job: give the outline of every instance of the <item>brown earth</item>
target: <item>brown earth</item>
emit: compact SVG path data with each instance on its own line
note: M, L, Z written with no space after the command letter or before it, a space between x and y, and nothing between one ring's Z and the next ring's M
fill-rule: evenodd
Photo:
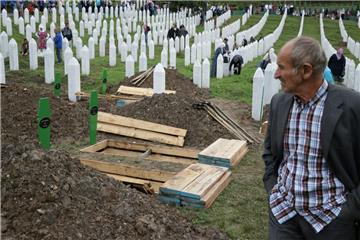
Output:
M156 197L138 192L92 169L82 166L78 160L71 157L68 152L61 150L41 151L37 142L37 106L39 97L48 97L52 108L51 127L51 141L54 149L58 149L60 145L76 147L88 142L88 101L80 101L75 104L68 101L65 92L61 98L53 97L52 86L45 86L42 79L32 79L31 84L25 83L24 76L10 78L8 86L1 88L1 144L2 150L1 227L3 239L160 239L228 239L221 231L204 226L192 225L191 220L180 214L176 209L159 203ZM172 70L167 70L167 89L178 91L175 95L155 95L121 108L117 107L115 102L99 100L99 110L187 129L185 145L200 148L205 147L220 137L233 138L232 134L201 110L195 109L192 105L200 100L210 98L207 90L199 89L183 76ZM242 104L227 101L211 99L247 129L255 134L257 127L249 117L249 107ZM105 138L114 138L111 134L98 133L98 140ZM151 87L152 83L148 80L140 87ZM118 86L113 86L108 89L114 93ZM123 84L129 85L128 78Z

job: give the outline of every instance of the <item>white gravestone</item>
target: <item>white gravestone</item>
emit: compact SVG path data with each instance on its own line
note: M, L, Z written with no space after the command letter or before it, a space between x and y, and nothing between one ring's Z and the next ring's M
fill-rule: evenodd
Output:
M179 52L180 50L180 42L178 37L175 38L175 42L174 45L175 43L175 48L176 52Z
M8 36L5 32L2 32L0 35L0 51L2 54L4 58L8 57L9 50L9 46L7 45L9 45Z
M15 8L13 12L13 16L14 24L17 25L18 24L19 14L18 10Z
M76 54L76 58L79 59L81 58L81 50L83 46L82 45L82 41L80 37L76 39L75 44Z
M180 38L180 51L184 51L185 47L185 40L183 34Z
M219 54L217 58L216 76L217 79L222 79L223 77L223 58L222 54Z
M146 71L147 67L147 58L145 53L143 52L141 52L139 59L139 72Z
M202 64L202 75L201 88L210 88L210 64L207 58L205 58Z
M167 68L168 66L168 53L167 49L163 48L162 52L161 53L161 63L164 68Z
M84 23L82 19L79 24L79 35L80 37L84 37Z
M24 20L21 16L18 21L18 29L20 34L24 35L25 33L25 31Z
M80 66L78 61L76 58L72 57L69 61L67 65L68 73L68 97L70 101L75 102L77 101L76 92L80 92L81 91L80 74Z
M184 65L186 66L190 65L190 49L188 45L185 47L185 55L184 62L185 60Z
M19 70L18 50L18 47L16 41L13 39L11 39L9 43L9 57L10 69L11 71L15 71Z
M6 84L5 71L4 59L1 53L0 54L0 83L2 84Z
M121 52L120 50L121 57L121 61L124 62L126 61L127 53L127 44L124 42L122 42L121 45Z
M94 59L95 57L95 43L93 37L91 37L88 39L89 53L90 59Z
M126 69L125 76L128 78L133 76L134 74L134 60L132 56L133 55L128 55L126 59L126 61L125 65Z
M6 29L8 36L12 36L12 21L10 17L8 17L7 20L6 25Z
M99 55L100 57L104 57L105 56L106 42L104 37L103 36L100 38L99 45Z
M45 51L44 56L44 61L45 79L45 83L49 84L53 83L55 79L54 78L54 52L49 48L48 47Z
M257 68L253 78L253 82L252 101L252 118L257 121L260 121L262 113L263 92L264 80L264 76L263 72L261 68Z
M89 48L85 45L84 45L81 50L81 54L80 52L81 58L81 74L84 75L89 75L90 73L90 53Z
M170 49L170 60L169 64L170 68L175 69L176 69L176 49L172 47Z
M154 41L152 40L150 40L148 44L149 46L149 59L154 59L155 57L155 52L154 54L155 50L154 45Z
M36 42L32 37L29 43L29 61L30 69L32 70L36 70L38 67L38 53L37 44Z
M112 43L109 47L109 66L113 66L112 67L116 65L116 60L117 54L116 47L114 43Z
M192 44L191 49L190 63L193 64L196 62L197 53L196 52L197 46L194 42L194 44Z
M202 62L202 44L199 42L197 45L196 53L197 55L196 60L200 62Z
M68 73L68 64L73 57L73 53L70 47L69 47L65 49L64 54L64 72L66 76Z
M27 40L28 40L29 42L32 37L32 32L31 27L28 23L25 28L25 35Z
M202 68L200 62L197 60L196 60L193 66L193 83L199 87L201 87L202 72Z
M36 21L34 17L35 16L31 16L30 20L30 24L32 33L35 33L36 31Z
M161 94L165 92L166 81L165 78L165 72L164 68L160 62L159 64L157 64L154 70L153 79L153 88L154 94Z
M131 55L133 56L134 62L137 62L138 46L137 42L135 41L134 41L131 46Z

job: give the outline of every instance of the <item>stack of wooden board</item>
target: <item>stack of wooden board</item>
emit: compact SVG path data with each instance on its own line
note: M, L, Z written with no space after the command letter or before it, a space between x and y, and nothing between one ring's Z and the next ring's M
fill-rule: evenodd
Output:
M170 204L200 208L208 208L228 184L230 181L231 171L227 168L197 163L191 165L179 172L164 183L160 188L159 198L162 202Z
M198 158L200 163L208 164L226 167L230 168L231 167L235 167L245 155L249 151L247 146L246 141L233 139L231 140L220 138L213 143L205 149L199 153Z
M164 125L141 120L130 118L103 112L98 112L98 117L97 130L110 133L136 138L158 142L172 145L183 146L184 142L184 137L186 136L187 130Z
M131 87L121 85L118 90L117 93L120 94L128 95L141 96L146 96L150 97L153 96L154 93L153 88L149 88ZM165 90L164 94L175 94L176 92L177 91L169 90Z
M94 168L118 180L135 185L141 185L150 189L155 192L159 192L159 188L165 181L169 179L177 173L191 164L197 162L197 156L200 151L196 149L165 146L150 144L146 144L113 140L103 140L103 141L82 149L80 155L78 156L81 162L86 165Z

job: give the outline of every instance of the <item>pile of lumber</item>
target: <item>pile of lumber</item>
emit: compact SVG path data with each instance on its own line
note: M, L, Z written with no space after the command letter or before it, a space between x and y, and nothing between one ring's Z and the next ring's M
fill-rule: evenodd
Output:
M231 140L220 138L216 140L216 141L199 153L198 158L200 163L220 166L230 168L237 166L240 161L245 155L249 151L247 146L246 141L232 139Z
M165 203L180 206L186 206L198 208L209 208L230 181L231 172L227 168L197 163L189 166L172 177L163 184L160 188L159 199Z
M186 129L177 128L160 124L150 122L131 118L121 116L103 112L98 112L98 117L97 130L100 131L136 138L157 142L173 145L180 146L184 146L184 139L186 135L187 131Z
M134 85L137 86L141 86L144 81L152 74L155 68L155 65L153 66L140 74L129 81Z
M148 88L132 87L125 86L121 85L118 89L117 91L117 95L120 96L125 96L137 98L147 96L145 97L149 97L153 96L154 92L152 88ZM165 90L165 94L174 94L177 92L175 91L169 90Z
M211 117L212 117L218 122L232 133L241 140L245 140L246 141L250 144L256 143L260 143L259 139L249 133L245 130L230 117L226 114L219 108L215 105L209 102L205 101L193 105L196 108L205 110Z

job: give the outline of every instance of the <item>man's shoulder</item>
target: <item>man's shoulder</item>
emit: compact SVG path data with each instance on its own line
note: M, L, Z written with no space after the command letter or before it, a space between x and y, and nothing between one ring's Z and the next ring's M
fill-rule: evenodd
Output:
M360 108L360 93L352 89L342 86L331 84L329 87L328 92L329 90L329 97L335 97L339 98L347 104L359 106Z

